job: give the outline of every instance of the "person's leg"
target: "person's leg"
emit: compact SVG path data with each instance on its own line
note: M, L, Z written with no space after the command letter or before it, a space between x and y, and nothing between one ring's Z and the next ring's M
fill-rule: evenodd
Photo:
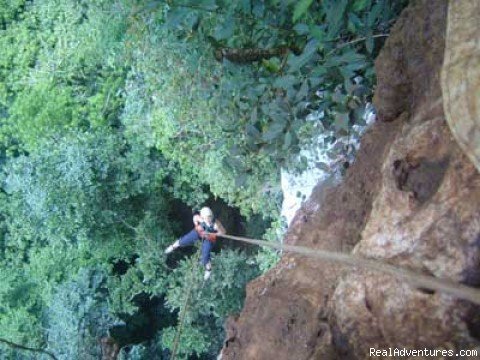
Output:
M166 248L165 253L168 254L170 253L179 247L188 246L193 245L197 240L198 242L199 238L198 233L194 230L193 230L183 236L172 244Z
M210 254L212 246L212 244L211 242L207 240L203 240L202 242L201 257L201 261L203 266L205 266L210 263Z
M202 264L205 268L204 280L208 280L209 276L210 278L211 270L210 253L213 245L210 241L206 240L203 240L202 244L202 248L201 259Z
M192 245L201 238L199 236L195 229L193 229L188 233L183 236L179 239L179 247L190 246Z

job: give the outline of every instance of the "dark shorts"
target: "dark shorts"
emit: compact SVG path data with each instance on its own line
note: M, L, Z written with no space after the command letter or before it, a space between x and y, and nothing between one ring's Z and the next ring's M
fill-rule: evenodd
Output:
M197 232L195 230L191 230L191 231L183 236L179 240L179 244L181 247L194 245L198 241L202 241L201 254L201 263L205 266L210 260L210 254L213 244L209 241L205 239L201 239Z

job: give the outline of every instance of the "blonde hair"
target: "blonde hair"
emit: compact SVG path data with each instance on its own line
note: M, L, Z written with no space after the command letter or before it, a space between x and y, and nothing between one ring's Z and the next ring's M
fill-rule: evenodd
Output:
M203 207L200 211L200 216L205 220L213 221L213 217L214 218L212 210L208 207Z

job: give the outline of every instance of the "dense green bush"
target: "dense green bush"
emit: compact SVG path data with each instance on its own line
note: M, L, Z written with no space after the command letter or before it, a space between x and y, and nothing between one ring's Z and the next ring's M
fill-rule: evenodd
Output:
M186 175L176 179L195 178L193 185L206 184L212 193L239 207L244 214L259 213L275 218L278 210L279 166L301 169L302 165L295 157L301 147L306 147L319 132L331 129L338 136L348 134L353 124L361 122L366 100L371 96L374 83L373 62L392 22L404 2L385 0L329 0L316 3L309 1L244 1L229 3L211 1L193 2L185 1L168 4L157 3L157 12L145 11L130 40L129 57L133 64L126 90L126 104L123 122L129 132L144 139L146 145L160 149L167 159L178 165Z
M280 192L279 175L281 167L300 170L303 162L297 158L300 148L308 147L319 132L332 131L329 141L352 132L352 125L361 121L364 101L372 96L375 80L373 62L397 13L407 1L381 0L282 0L202 1L82 0L0 1L0 268L0 337L28 346L52 350L60 359L98 358L98 337L106 333L115 320L141 317L137 298L165 299L162 309L163 318L157 313L151 337L123 339L122 344L135 343L130 351L122 350L122 359L167 359L179 328L178 313L184 308L186 291L191 290L193 300L186 312L178 355L213 358L222 345L224 317L241 310L246 282L277 263L280 254L273 251L221 251L213 257L214 274L206 284L194 258L181 251L167 259L162 250L181 234L174 206L179 200L193 208L217 197L244 214L273 224L264 235L252 230L251 234L277 242L284 230L279 216ZM46 358L2 346L0 350L2 359ZM188 281L193 266L193 279Z
M4 29L0 29L0 46L3 50L0 54L0 109L4 108L9 116L0 116L4 120L0 132L2 145L11 151L20 150L35 151L37 140L71 128L88 129L118 123L118 117L123 102L119 97L124 82L124 64L121 58L123 46L122 37L126 30L127 9L121 9L130 5L128 1L113 4L107 0L91 2L87 1L42 0L33 2L19 2L18 13ZM7 11L14 5L6 5Z
M107 273L103 270L91 268L93 269L81 269L76 277L58 286L46 313L46 333L48 345L47 349L54 354L60 360L98 360L101 356L99 339L107 334L109 327L115 322L110 314L106 298L108 291L106 284Z
M213 269L212 277L208 282L203 282L203 269L199 266L195 266L196 259L190 259L181 262L173 272L170 278L166 298L167 306L173 310L183 311L188 298L184 323L164 330L162 337L162 346L172 349L177 331L181 328L177 352L180 358L187 358L189 354L195 353L199 355L206 353L211 357L215 357L222 345L224 337L223 321L229 315L239 312L243 304L246 283L259 274L258 266L242 252L231 250L224 250L212 259Z

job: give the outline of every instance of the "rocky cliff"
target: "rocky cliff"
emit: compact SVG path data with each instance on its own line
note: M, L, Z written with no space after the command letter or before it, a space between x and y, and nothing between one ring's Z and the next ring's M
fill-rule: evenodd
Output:
M326 250L352 252L370 258L378 259L419 272L479 287L480 282L480 174L473 163L458 144L446 120L441 83L441 77L444 60L448 5L446 0L415 1L402 13L376 63L378 84L374 101L380 119L364 137L358 157L340 185L320 185L293 220L284 242ZM418 349L480 349L480 308L442 293L412 287L389 276L305 258L297 255L285 255L277 266L265 275L249 284L244 308L241 314L227 322L227 335L221 359L367 359L371 348L383 349L391 347ZM458 123L454 113L448 113ZM477 57L474 67L480 65Z

